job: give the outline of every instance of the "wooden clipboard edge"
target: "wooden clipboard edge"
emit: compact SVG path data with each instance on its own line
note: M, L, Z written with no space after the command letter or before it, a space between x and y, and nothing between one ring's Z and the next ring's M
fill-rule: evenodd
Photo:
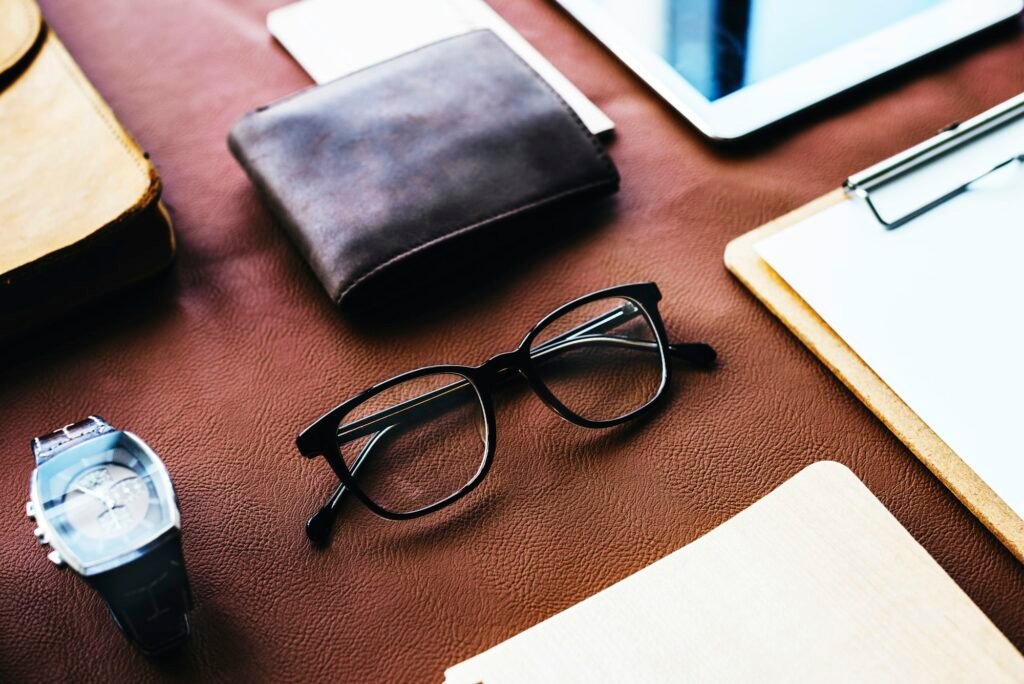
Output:
M1024 564L1024 521L947 445L860 358L768 264L761 259L753 247L757 242L832 206L849 199L843 189L839 188L779 218L736 238L727 245L724 257L726 268L742 283L807 347L834 373L853 394L907 446L910 451Z

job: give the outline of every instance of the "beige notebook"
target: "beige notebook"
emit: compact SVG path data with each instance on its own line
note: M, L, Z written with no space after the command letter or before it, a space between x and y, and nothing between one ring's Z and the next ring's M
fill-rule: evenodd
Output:
M1024 658L918 543L847 468L834 462L820 462L808 467L760 501L710 533L588 599L493 648L446 671L447 684L502 684L526 682L824 681L891 682L1024 682Z

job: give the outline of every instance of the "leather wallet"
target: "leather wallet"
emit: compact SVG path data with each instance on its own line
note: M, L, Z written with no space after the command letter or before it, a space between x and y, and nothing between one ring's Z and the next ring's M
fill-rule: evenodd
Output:
M174 252L174 238L169 219L160 202L161 181L148 158L122 127L52 31L48 29L34 0L0 0L0 191L0 338L9 337L90 299L157 273L171 262Z
M585 128L573 110L542 79L492 32L485 29L449 38L244 114L229 134L229 146L334 301L341 305L366 283L401 271L398 266L457 236L508 224L510 218L568 200L611 193L618 189L619 175L598 140Z

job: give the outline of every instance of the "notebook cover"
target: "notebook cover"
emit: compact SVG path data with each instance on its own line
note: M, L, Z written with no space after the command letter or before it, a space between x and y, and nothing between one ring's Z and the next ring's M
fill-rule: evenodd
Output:
M1024 562L1024 523L997 494L918 417L803 300L755 251L754 246L757 242L839 202L849 200L842 189L838 189L802 207L732 241L725 251L725 264L730 271L822 361L954 494L1020 561Z
M515 684L530 682L712 681L716 682L847 681L1011 682L1024 680L1024 657L845 465L822 461L804 469L777 489L710 533L590 598L446 672L447 684Z

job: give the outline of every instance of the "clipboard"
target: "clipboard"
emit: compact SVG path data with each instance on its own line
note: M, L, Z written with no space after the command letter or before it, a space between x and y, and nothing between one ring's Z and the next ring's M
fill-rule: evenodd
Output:
M933 138L851 177L839 188L730 242L724 256L726 268L741 282L873 412L1020 561L1024 563L1024 522L857 354L756 252L755 244L841 202L863 200L878 221L887 229L896 229L965 191L985 174L976 177L913 210L898 216L885 216L873 200L871 192L894 180L908 175L934 160L1024 115L1024 93L972 119L944 130ZM998 164L988 174L1010 163L1024 161L1024 155L1018 155Z

